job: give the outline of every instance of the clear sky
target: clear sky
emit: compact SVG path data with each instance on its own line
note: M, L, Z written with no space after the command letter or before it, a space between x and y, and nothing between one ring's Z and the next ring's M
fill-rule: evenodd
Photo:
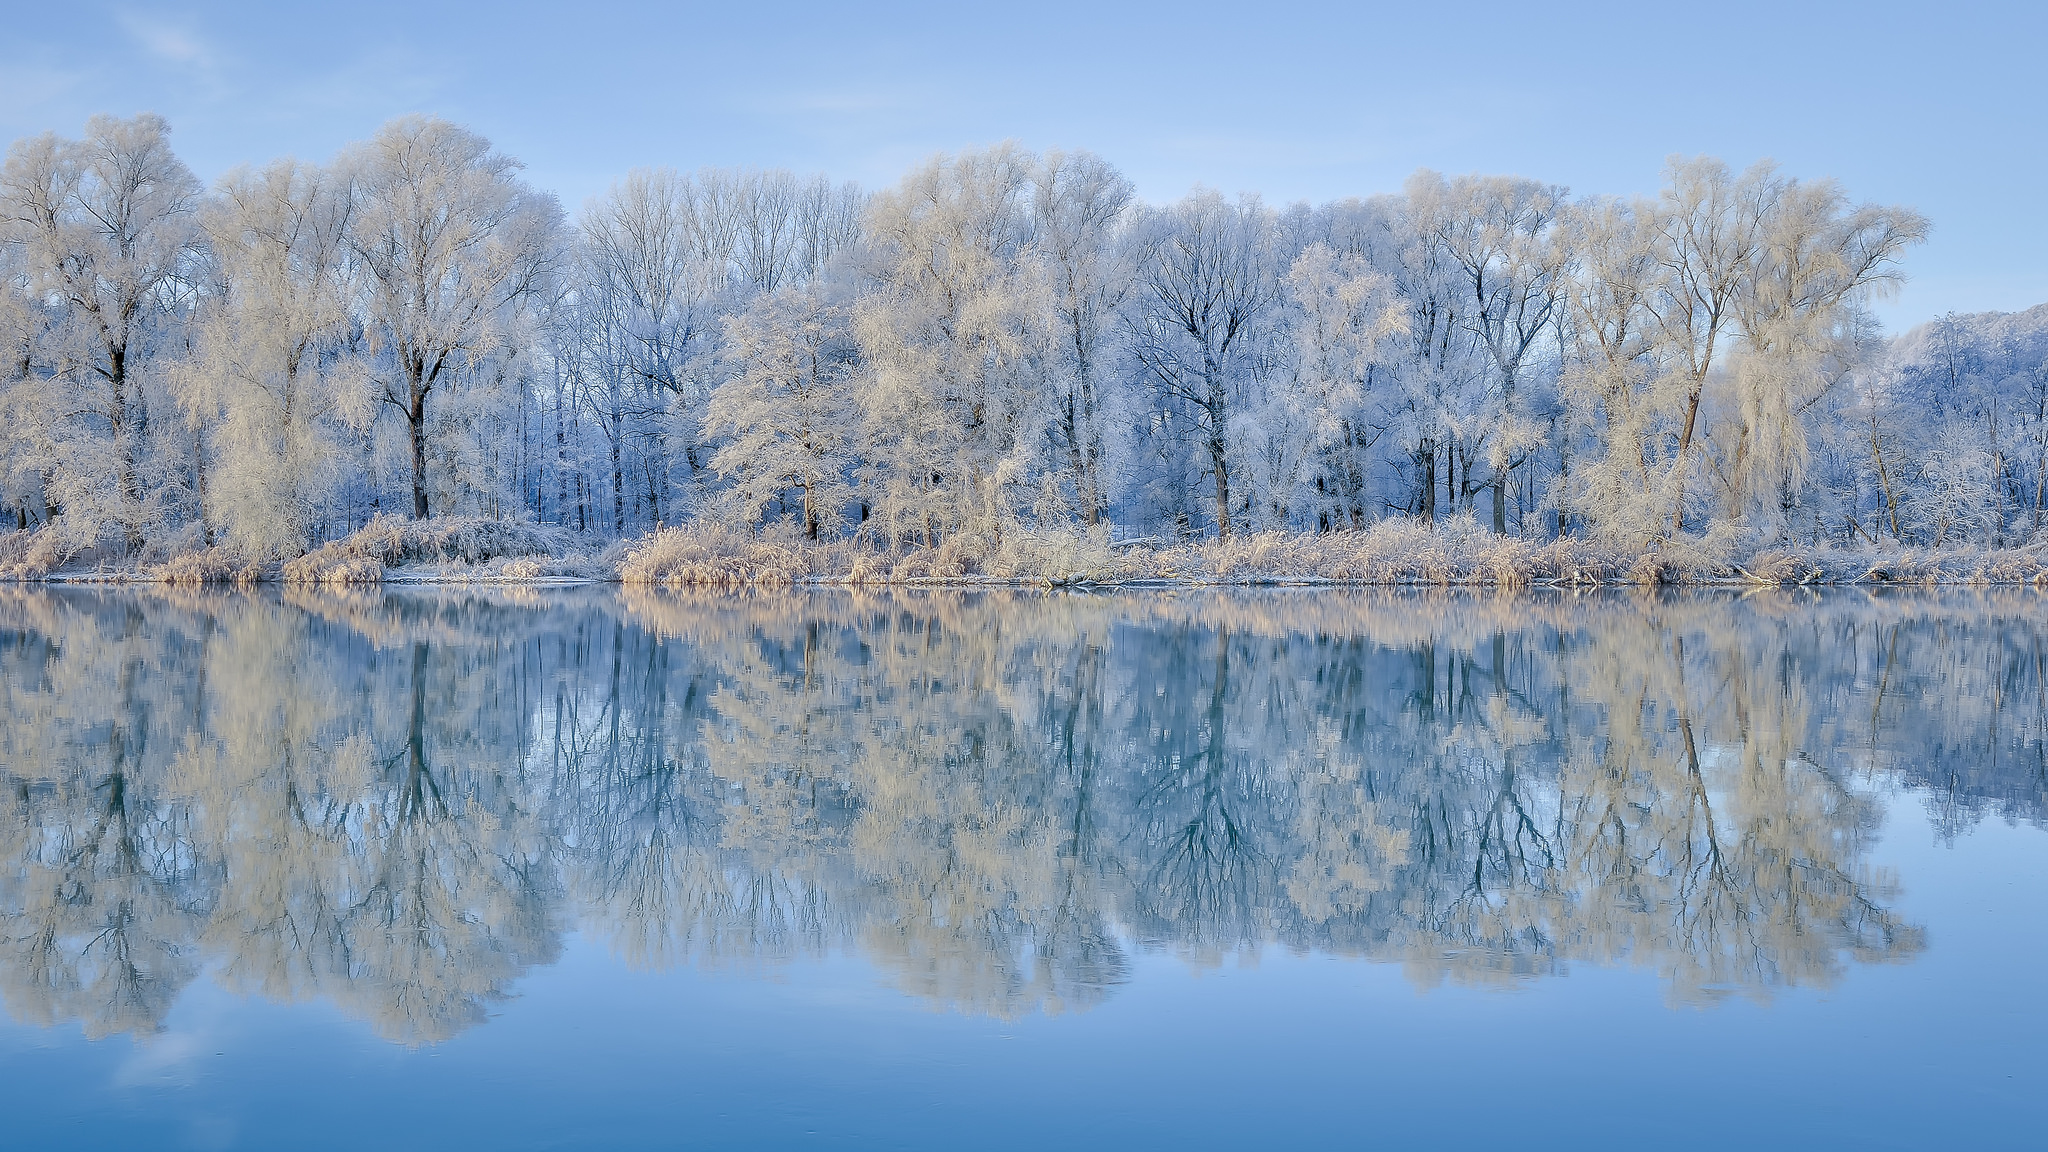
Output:
M345 4L5 4L0 4L0 138L78 129L90 113L153 110L171 119L180 151L204 177L284 154L323 159L393 115L422 110L468 124L526 162L532 181L559 194L571 211L632 166L776 165L884 185L928 153L1013 138L1030 147L1092 148L1128 172L1148 200L1172 199L1197 183L1283 202L1393 191L1415 167L1534 175L1585 192L1652 193L1667 154L1712 153L1739 165L1770 156L1795 175L1839 177L1855 198L1914 205L1935 220L1934 239L1909 257L1910 286L1881 313L1896 328L1951 310L2019 309L2048 300L2048 4L1897 3L1521 4L1069 4L543 4L366 0Z

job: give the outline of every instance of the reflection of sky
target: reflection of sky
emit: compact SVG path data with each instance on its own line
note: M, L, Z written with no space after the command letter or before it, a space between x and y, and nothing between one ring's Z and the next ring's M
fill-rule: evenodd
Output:
M69 1026L50 1032L0 1024L0 1107L13 1146L405 1148L697 1145L944 1148L1357 1146L1362 1147L1861 1147L2014 1146L2035 1130L2048 994L2037 973L2048 948L2048 856L2039 831L1990 820L1943 848L1911 794L1895 796L1871 865L1905 877L1901 912L1928 925L1931 948L1908 965L1856 966L1833 990L1785 989L1768 1007L1736 998L1710 1010L1668 1007L1655 972L1587 966L1504 990L1447 985L1419 994L1398 967L1268 951L1253 964L1198 971L1159 954L1136 957L1128 987L1090 1012L1006 1021L939 1011L889 988L885 975L858 959L797 960L765 977L685 966L660 973L633 970L588 938L574 937L559 964L530 971L488 1026L418 1050L388 1044L324 1004L279 1005L226 993L208 979L189 987L158 1037L85 1044Z

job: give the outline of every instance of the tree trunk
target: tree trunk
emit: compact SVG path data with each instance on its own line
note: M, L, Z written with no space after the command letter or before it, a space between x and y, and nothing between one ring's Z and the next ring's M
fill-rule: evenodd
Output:
M407 415L411 445L413 505L413 519L424 520L430 517L426 481L427 462L424 414L426 393L422 390L415 388Z
M1205 354L1204 373L1207 395L1206 409L1209 420L1210 434L1208 444L1216 490L1216 518L1219 540L1228 538L1231 533L1230 490L1226 440L1227 402L1221 367L1214 358Z
M195 484L199 505L199 517L204 545L210 548L216 543L215 532L208 506L208 491L205 454L204 427L194 427L193 432L193 441ZM292 503L295 514L297 510L295 499ZM287 408L288 413L289 397L288 393Z
M1092 375L1092 365L1087 350L1087 342L1081 329L1077 312L1074 326L1079 412L1075 413L1071 399L1068 410L1069 439L1074 448L1076 472L1085 523L1091 527L1099 523L1106 513L1106 499L1099 480L1101 451L1102 447Z
M1433 528L1436 518L1436 475L1435 471L1436 455L1435 449L1431 447L1419 455L1423 470L1423 478L1421 509L1425 523Z
M1998 436L1995 402L1989 413L1990 429L1994 463L1993 481L1992 485L1994 506L1993 548L2004 548L2005 457Z
M1897 501L1892 489L1887 464L1883 455L1874 412L1873 411L1871 437L1874 460L1876 464L1883 497L1893 536L1896 542L1901 537L1897 508Z
M1062 413L1062 434L1067 443L1070 467L1073 471L1076 501L1085 524L1092 526L1098 522L1102 511L1096 493L1093 478L1094 445L1090 442L1084 415L1077 411L1078 399L1070 395Z
M140 511L141 495L137 475L133 430L130 425L126 370L126 347L118 344L109 348L109 379L111 395L110 423L117 453L118 483L123 507L124 535L129 552L138 551L144 543L140 527Z
M2044 495L2048 495L2048 454L2043 454L2037 464L2037 474L2034 498L2032 532L2038 538L2042 528L2044 507Z
M557 502L555 512L555 523L565 525L568 506L567 433L563 416L562 387L558 378L553 402L555 427Z
M1674 465L1678 472L1677 482L1671 519L1674 533L1682 531L1686 476L1689 460L1689 450L1695 433L1696 421L1703 392L1703 379L1689 391L1686 416Z
M1219 540L1228 538L1231 533L1230 490L1226 445L1221 435L1212 435L1208 443L1215 483L1216 520Z
M624 535L623 476L621 461L621 417L616 407L611 415L612 433L610 440L610 456L614 502L614 524L615 534Z

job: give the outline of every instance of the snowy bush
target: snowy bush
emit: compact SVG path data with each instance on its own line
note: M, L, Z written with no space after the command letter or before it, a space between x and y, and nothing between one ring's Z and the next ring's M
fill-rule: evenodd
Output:
M500 558L561 555L569 552L575 538L563 529L519 522L473 518L450 518L416 522L385 514L343 540L334 541L283 565L282 578L291 583L367 583L381 580L386 569L411 565L452 563L477 566Z

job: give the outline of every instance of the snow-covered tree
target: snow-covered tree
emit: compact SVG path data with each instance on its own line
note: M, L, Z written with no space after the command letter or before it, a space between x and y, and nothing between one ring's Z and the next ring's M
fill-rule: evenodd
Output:
M1565 189L1521 178L1468 176L1451 180L1425 170L1408 180L1405 190L1418 240L1441 250L1466 298L1463 316L1492 369L1490 386L1480 391L1478 411L1469 412L1468 434L1462 437L1469 489L1471 462L1483 458L1494 532L1506 532L1507 475L1527 461L1547 433L1532 417L1524 393L1530 357L1555 320L1566 289L1569 232L1555 227L1566 202Z
M746 311L726 321L725 354L734 368L712 393L704 417L706 428L724 441L710 465L731 483L724 496L727 515L742 523L755 524L792 492L799 494L794 523L810 540L838 530L846 522L859 421L851 390L859 359L846 308L829 303L817 292L788 287L757 298Z
M1566 289L1564 324L1569 352L1559 385L1573 418L1567 437L1583 434L1590 440L1583 452L1575 453L1564 499L1571 514L1595 533L1629 547L1642 547L1665 533L1675 496L1667 487L1677 474L1669 467L1675 439L1667 433L1678 424L1689 397L1673 383L1681 378L1664 371L1654 299L1663 284L1663 221L1656 202L1596 199L1575 206L1567 218L1578 266Z
M1272 458L1286 463L1272 486L1298 491L1305 504L1315 508L1314 528L1361 527L1376 514L1366 504L1373 452L1388 428L1386 391L1410 318L1392 280L1357 253L1341 255L1319 241L1297 257L1283 281L1291 309L1288 324L1293 361L1292 385L1272 396L1263 424L1285 445Z
M1231 202L1212 190L1199 190L1172 207L1154 213L1140 296L1131 321L1135 358L1149 390L1158 397L1158 426L1166 435L1194 445L1214 489L1213 520L1219 539L1231 535L1235 499L1232 474L1233 422L1253 381L1254 356L1280 291L1273 215L1254 197Z
M1770 181L1771 194L1752 268L1734 298L1741 339L1733 358L1734 422L1721 451L1729 520L1784 518L1794 505L1807 461L1806 413L1867 357L1870 328L1862 308L1870 297L1898 283L1897 261L1904 249L1926 238L1927 220L1906 208L1854 205L1835 181Z
M1134 289L1138 260L1127 226L1133 199L1132 184L1109 164L1088 152L1043 154L1032 173L1032 253L1046 282L1058 325L1054 381L1046 396L1054 410L1046 426L1052 445L1052 467L1066 474L1062 489L1071 493L1071 507L1085 525L1095 525L1108 514L1108 460L1103 424L1110 399L1106 394L1114 319Z
M331 171L287 159L258 171L238 170L225 177L201 214L218 289L201 307L194 323L193 350L174 373L181 402L212 433L208 520L219 525L225 542L249 557L291 556L303 551L349 469L344 433L367 426L375 411L352 339L351 293L344 242L351 206L347 190Z
M1034 158L1012 144L931 159L873 201L867 225L871 287L856 307L855 329L864 362L858 390L867 443L867 477L878 532L886 538L932 540L959 529L998 534L1035 492L1025 471L1038 435L1025 424L1041 407L1054 337L1044 283L1024 267Z
M553 198L530 188L517 177L518 162L493 150L486 139L444 120L414 116L391 121L372 140L350 149L341 162L350 182L351 206L347 241L361 271L361 308L380 400L403 414L412 469L412 516L429 515L430 396L459 388L470 378L489 374L484 363L511 350L507 343L518 330L521 309L548 289L560 263L560 211Z
M1952 317L1885 341L1868 311L1928 224L1909 209L1854 204L1837 183L1675 157L1655 199L1579 198L1532 178L1418 173L1396 194L1280 208L1204 190L1152 207L1101 157L1006 144L927 160L884 194L779 170L639 168L563 227L558 207L480 136L439 119L401 118L325 165L287 161L230 173L209 196L169 149L165 122L145 115L15 142L0 175L0 517L15 531L58 524L42 541L164 554L213 542L273 562L358 526L384 508L540 519L615 536L701 515L903 545L966 535L993 543L1015 525L1178 534L1359 529L1386 515L1489 518L1497 532L1586 534L1623 549L1703 555L1809 540L1951 546L2010 545L2048 530L2048 325L2037 315Z
M17 247L30 307L42 312L9 404L11 433L24 453L12 466L42 471L49 503L62 509L72 533L87 540L112 527L133 551L167 513L161 461L149 452L152 389L162 388L161 357L175 342L184 280L193 263L200 184L170 148L168 123L148 114L128 119L94 117L79 140L48 134L15 142L0 170L0 213L9 243Z

